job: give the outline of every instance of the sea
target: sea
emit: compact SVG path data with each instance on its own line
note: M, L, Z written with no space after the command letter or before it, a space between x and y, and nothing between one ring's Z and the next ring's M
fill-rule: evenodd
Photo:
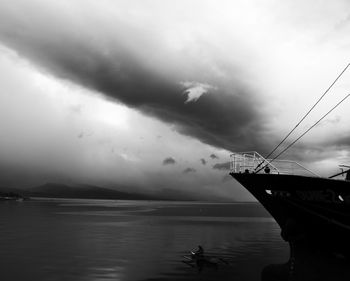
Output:
M5 201L0 202L0 280L5 281L11 280L18 281L24 280L47 281L65 280L84 281L178 280L236 280L243 281L261 280L262 269L271 264L286 263L289 258L289 246L280 236L280 229L274 220L259 203L223 203L160 201L94 200L80 199L36 199L19 202ZM191 260L190 251L196 251L199 245L203 247L205 255L208 259L201 263Z

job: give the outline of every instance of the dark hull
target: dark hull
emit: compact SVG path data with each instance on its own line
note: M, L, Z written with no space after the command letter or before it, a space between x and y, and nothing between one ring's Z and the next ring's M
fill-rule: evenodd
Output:
M281 228L283 238L297 246L313 249L324 252L340 254L347 257L350 257L350 182L342 180L338 180L325 178L317 178L291 175L230 173L231 175L256 197L256 198L274 218Z

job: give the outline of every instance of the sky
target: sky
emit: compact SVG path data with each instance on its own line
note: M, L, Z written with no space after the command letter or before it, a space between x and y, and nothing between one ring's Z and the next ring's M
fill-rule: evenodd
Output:
M229 153L254 150L265 156L289 132L329 86L350 61L350 3L346 1L279 1L275 0L215 1L189 1L145 0L141 1L79 0L48 1L40 0L0 0L0 186L26 187L48 182L57 182L69 184L86 183L129 191L164 192L181 191L201 199L216 196L238 200L252 200L250 194L228 176ZM337 164L349 164L350 129L349 98L283 156L295 160L321 174L327 175L338 171ZM349 69L288 141L292 141L350 92L350 70Z

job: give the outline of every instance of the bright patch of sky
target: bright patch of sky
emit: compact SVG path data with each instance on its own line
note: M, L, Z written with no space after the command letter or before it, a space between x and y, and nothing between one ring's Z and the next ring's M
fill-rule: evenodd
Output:
M186 81L188 82L181 82L182 85L186 88L184 92L185 95L187 95L187 101L186 99L185 103L193 102L196 102L202 95L208 93L209 90L215 90L215 87L212 86L208 84L196 82L191 81L193 82Z

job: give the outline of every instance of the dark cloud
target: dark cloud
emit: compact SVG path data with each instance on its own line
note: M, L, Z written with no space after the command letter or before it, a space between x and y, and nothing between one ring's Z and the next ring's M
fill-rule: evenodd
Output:
M163 165L172 165L176 163L175 159L171 157L167 157L169 158L165 158L163 161Z
M222 163L218 163L214 165L213 164L213 169L222 170L230 170L230 162L226 162Z
M219 159L219 157L217 155L213 154L211 154L210 157L212 159Z
M338 137L333 137L329 140L326 141L322 144L325 145L327 147L340 148L345 150L349 150L350 146L350 133L346 133L348 134Z
M196 169L188 167L189 168L184 169L183 172L185 174L192 173L196 172Z
M7 10L5 6L4 12L0 12L0 39L2 43L17 51L21 55L27 58L44 70L60 78L68 80L101 93L132 108L138 109L144 113L176 125L177 131L197 138L204 142L215 146L233 150L249 149L255 147L259 142L258 136L261 129L260 122L262 118L257 110L257 98L253 94L248 85L242 82L239 66L232 67L229 82L218 79L211 79L210 70L205 71L209 73L204 77L195 73L190 78L185 74L174 74L172 70L159 72L157 67L145 63L139 54L131 51L137 49L142 50L142 45L131 48L119 41L106 31L99 30L100 34L95 34L99 39L91 40L89 25L84 26L79 24L72 19L65 21L64 15L48 20L46 15L35 13L36 17L24 22L22 16L15 12L16 8ZM206 82L214 85L210 94L204 94L195 102L185 104L184 89L181 80L210 80ZM126 30L131 28L115 19L115 25ZM217 63L226 69L225 60L217 58ZM115 33L121 32L116 29Z
M201 158L200 160L203 165L206 165L207 162L206 161L204 158Z

